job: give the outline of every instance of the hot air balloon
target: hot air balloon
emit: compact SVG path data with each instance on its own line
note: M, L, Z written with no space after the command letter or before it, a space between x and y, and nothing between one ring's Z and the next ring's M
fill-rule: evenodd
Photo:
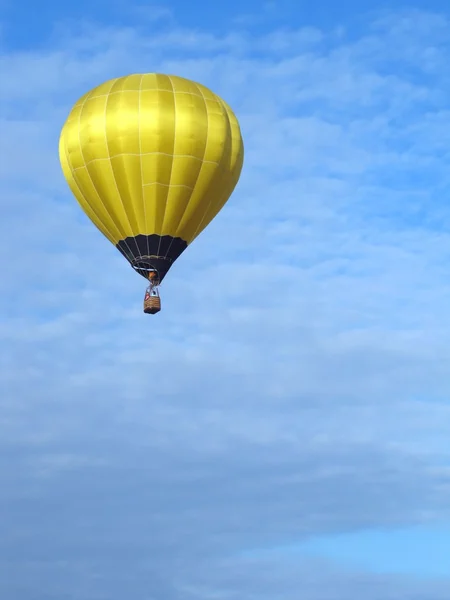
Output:
M148 281L144 303L144 312L152 315L160 311L161 305L158 287L175 261L220 211L234 190L242 170L244 150L238 119L226 102L203 85L178 76L150 73L129 75L106 81L80 98L73 107L62 129L59 144L59 156L64 175L71 190L82 209L94 224L130 263L134 270Z

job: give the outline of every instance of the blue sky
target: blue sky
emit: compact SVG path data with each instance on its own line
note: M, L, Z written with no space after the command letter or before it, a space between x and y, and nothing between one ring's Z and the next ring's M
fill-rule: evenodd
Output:
M3 257L0 334L0 597L15 600L231 599L342 600L447 600L450 596L450 277L450 178L448 164L450 141L450 11L446 2L314 2L170 3L151 7L131 2L40 3L38 16L30 16L24 3L1 2L0 249ZM164 310L155 318L143 318L143 282L82 215L62 178L57 153L59 131L73 102L88 89L111 77L142 71L168 72L202 81L226 98L240 119L247 153L242 178L228 206L174 266L161 289ZM159 373L157 389L151 384L154 371ZM267 282L268 264L275 280ZM185 276L195 269L196 282Z
M398 529L394 527L383 529L365 530L328 536L316 536L302 543L270 548L254 552L250 552L243 555L277 557L287 559L304 558L312 555L320 557L326 556L340 564L369 570L381 574L403 574L421 578L447 578L449 571L449 550L450 530L442 525L436 526L425 525Z

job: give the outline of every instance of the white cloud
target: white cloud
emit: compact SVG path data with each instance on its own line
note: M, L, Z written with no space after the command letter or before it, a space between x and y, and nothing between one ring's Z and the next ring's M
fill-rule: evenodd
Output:
M242 548L315 533L448 517L449 332L450 211L446 202L449 83L445 17L408 12L383 16L356 40L309 28L252 37L240 29L223 36L184 30L167 18L167 31L111 28L83 24L74 32L57 27L57 46L34 52L3 52L1 198L2 303L0 381L0 438L6 459L0 465L6 534L0 542L0 569L10 572L9 582L0 576L0 596L30 599L29 585L48 589L46 599L74 590L72 598L142 596L153 578L168 599L297 597L300 584L307 600L371 597L440 599L448 596L448 581L420 589L421 584L317 567L242 562L238 555ZM154 319L142 315L143 282L84 218L67 191L58 165L57 138L68 109L83 92L103 80L130 71L168 71L200 80L225 96L240 117L247 150L242 180L226 209L175 265L162 286L163 311ZM106 577L114 569L114 588ZM46 548L35 549L45 535ZM56 554L69 562L53 563Z

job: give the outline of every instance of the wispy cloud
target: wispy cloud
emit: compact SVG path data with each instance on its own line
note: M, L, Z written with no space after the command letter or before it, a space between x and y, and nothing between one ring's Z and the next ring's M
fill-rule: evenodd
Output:
M1 284L0 459L0 597L20 600L149 597L185 600L192 598L293 598L344 600L364 598L440 600L449 596L450 581L420 583L411 576L377 575L307 558L245 557L242 552L361 529L435 523L449 518L450 324L448 165L449 22L447 16L403 10L366 21L358 36L346 34L345 29L294 28L257 35L240 26L224 34L182 28L171 17L124 27L87 23L56 25L52 42L32 51L4 50L1 65L1 160L2 212L0 246L4 262ZM151 320L142 314L143 281L85 219L67 190L56 156L59 131L71 105L89 88L110 77L138 71L166 71L202 81L224 96L241 119L247 157L241 181L228 206L176 264L162 286L163 312Z

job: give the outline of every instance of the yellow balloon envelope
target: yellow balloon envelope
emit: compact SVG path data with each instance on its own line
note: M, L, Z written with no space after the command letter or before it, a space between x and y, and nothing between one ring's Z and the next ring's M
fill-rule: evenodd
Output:
M136 271L150 281L153 289L161 282L176 259L221 210L236 186L242 169L244 150L239 124L232 110L221 98L204 86L181 77L153 73L131 75L110 80L95 88L81 98L73 107L62 129L59 146L60 160L64 175L80 206L95 225L120 251ZM156 305L160 297L154 290L150 297Z

